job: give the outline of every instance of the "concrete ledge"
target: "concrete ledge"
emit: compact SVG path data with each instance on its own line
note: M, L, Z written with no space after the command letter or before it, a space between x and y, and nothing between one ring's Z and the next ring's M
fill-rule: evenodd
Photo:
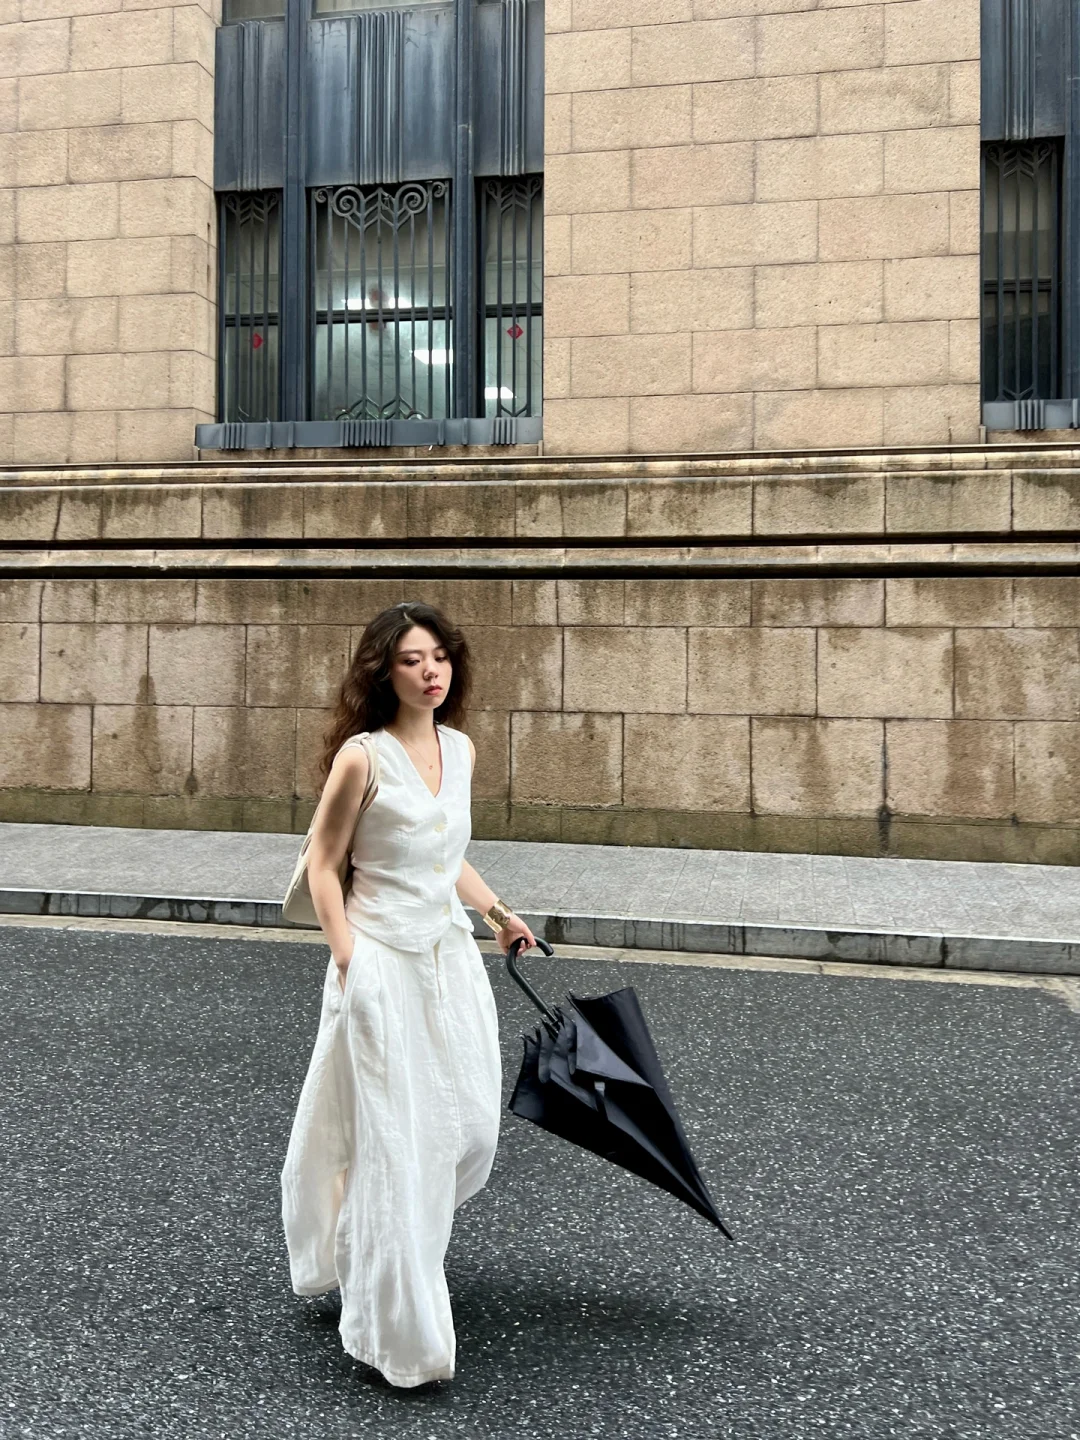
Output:
M844 577L1075 575L1080 567L1080 541L1054 539L933 544L892 540L887 546L856 541L824 544L804 535L791 543L774 539L767 545L671 545L668 541L572 546L491 547L463 544L454 548L395 548L362 549L265 546L231 549L218 546L161 548L61 547L0 550L0 577L11 579L158 578L260 581L378 579L440 580L557 579L774 579Z
M196 924L287 927L287 923L282 919L280 902L267 902L218 898L170 897L88 892L66 892L10 888L0 890L0 913L14 915L173 921Z
M768 538L785 544L843 539L1074 536L1080 529L1080 448L1036 446L708 457L457 462L447 465L403 461L348 465L249 463L243 465L16 469L0 470L0 539L32 547L184 543L237 548L248 542L339 544L385 548L436 537L445 545L516 540L530 546L547 541L743 541Z
M527 911L521 917L550 944L756 956L779 956L811 960L928 968L1080 975L1080 941L887 930L641 918ZM202 924L308 929L290 926L282 917L280 902L217 897L153 896L9 888L0 890L0 913L12 915L154 920ZM474 934L490 940L490 931L474 916Z

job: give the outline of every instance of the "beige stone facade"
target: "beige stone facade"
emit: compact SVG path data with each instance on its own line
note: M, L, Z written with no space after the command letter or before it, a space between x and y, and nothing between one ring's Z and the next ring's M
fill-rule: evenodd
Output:
M213 199L213 2L173 5L147 0L5 0L0 7L0 462L21 464L191 458L195 422L213 417L215 406L215 223Z
M977 448L941 454L698 461L580 463L420 466L297 472L275 485L261 468L203 470L22 477L0 495L0 537L17 544L26 562L0 586L0 817L219 828L296 829L306 824L315 790L314 766L328 709L363 625L379 609L411 596L441 605L466 629L478 661L471 727L480 750L474 818L477 835L606 842L1080 862L1080 561L1080 452L995 452ZM77 578L79 567L121 569L110 579ZM67 578L33 577L63 567Z
M0 720L4 733L0 783L4 816L219 828L295 829L306 823L315 789L314 763L329 704L366 618L406 595L435 601L465 623L480 664L471 728L479 748L476 833L596 841L1080 860L1080 581L1069 579L956 579L477 581L78 580L6 584L0 594Z
M969 441L978 435L979 0L887 0L870 4L793 0L549 0L546 68L544 449L548 453L704 452ZM216 414L213 38L221 0L159 5L152 0L3 0L0 4L0 461L20 464L192 458L195 423Z
M318 469L298 453L189 467L196 423L216 414L216 255L213 157L215 0L0 0L0 466L0 538L9 547L0 600L0 818L261 829L302 829L311 811L319 733L361 627L374 611L409 595L439 602L467 629L477 652L478 835L1080 862L1080 453L1063 446L979 446L979 0L547 0L543 452L330 454Z
M866 5L843 0L674 0L647 6L636 0L560 0L547 6L545 450L549 453L706 451L946 443L975 439L979 429L979 0L894 0Z

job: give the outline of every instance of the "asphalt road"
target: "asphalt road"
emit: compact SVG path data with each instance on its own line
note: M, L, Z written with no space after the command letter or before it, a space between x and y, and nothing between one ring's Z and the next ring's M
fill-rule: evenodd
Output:
M279 1220L281 1161L316 1022L325 951L312 945L8 928L0 930L0 1144L0 1437L227 1440L386 1436L410 1440L615 1437L692 1440L916 1440L1075 1440L1080 1434L1080 1017L1051 995L1033 990L578 961L533 963L545 992L596 992L632 982L641 996L699 1162L737 1241L732 1246L676 1201L508 1116L489 1188L459 1211L447 1266L458 1334L458 1378L414 1392L395 1392L341 1352L333 1302L292 1296ZM509 1094L528 1006L493 962Z

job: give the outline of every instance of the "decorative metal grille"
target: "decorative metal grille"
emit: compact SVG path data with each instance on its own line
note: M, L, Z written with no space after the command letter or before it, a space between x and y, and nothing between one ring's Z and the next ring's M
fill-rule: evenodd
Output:
M478 232L481 279L480 341L482 354L484 415L497 418L540 415L542 404L542 295L543 291L542 176L507 179L486 179L480 182Z
M280 222L280 196L276 191L250 194L227 193L220 197L219 249L220 298L219 315L219 348L221 371L219 387L219 419L223 421L269 421L278 418Z
M325 187L313 191L310 205L313 333L311 417L325 420L443 419L451 413L453 337L449 183L441 180L390 187Z
M1029 144L985 144L983 151L982 221L982 361L984 401L992 402L1058 398L1062 394L1061 253L1061 143L1042 140Z

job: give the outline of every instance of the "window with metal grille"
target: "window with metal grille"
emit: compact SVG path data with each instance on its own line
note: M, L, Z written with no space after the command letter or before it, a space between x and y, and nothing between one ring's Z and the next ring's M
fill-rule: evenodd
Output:
M542 176L505 179L484 179L479 182L478 226L481 284L480 344L482 353L483 412L487 417L540 415L542 406L542 297L543 291Z
M224 421L269 421L278 418L280 225L280 195L275 191L252 194L227 193L219 196L219 353L220 357L219 418Z
M443 180L386 187L329 186L311 191L309 252L312 264L312 309L311 418L318 420L442 419L451 413L453 334L449 183Z
M1061 146L1053 139L1024 143L994 143L983 146L982 227L982 351L983 399L989 402L1058 398L1062 394L1061 253Z

